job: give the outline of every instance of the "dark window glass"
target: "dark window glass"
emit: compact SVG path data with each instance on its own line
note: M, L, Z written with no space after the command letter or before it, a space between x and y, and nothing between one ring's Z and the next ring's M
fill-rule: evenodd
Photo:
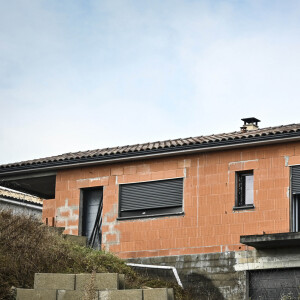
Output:
M292 213L292 226L291 230L294 232L299 232L300 230L300 166L299 165L291 167L291 187L292 207L291 205Z
M240 207L247 206L253 206L253 171L247 171L243 172L237 172L236 177L236 206Z

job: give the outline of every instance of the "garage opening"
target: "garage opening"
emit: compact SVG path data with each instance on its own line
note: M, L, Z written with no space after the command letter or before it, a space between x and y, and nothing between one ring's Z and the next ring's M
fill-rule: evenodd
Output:
M300 268L292 268L290 269L275 269L265 270L249 271L249 298L252 300L267 300L290 299L299 299L300 291Z
M81 211L82 235L87 237L87 243L90 247L101 250L102 236L102 220L103 198L103 187L95 188L82 189L81 200Z

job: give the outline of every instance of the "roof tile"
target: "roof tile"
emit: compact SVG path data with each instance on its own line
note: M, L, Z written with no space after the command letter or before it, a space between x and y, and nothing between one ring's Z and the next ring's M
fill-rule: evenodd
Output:
M75 159L73 160L90 157L100 157L106 155L112 155L133 152L138 152L148 150L163 148L172 148L180 146L201 144L222 141L235 140L249 138L257 136L261 136L274 135L280 133L288 133L300 131L300 123L297 124L283 125L272 127L263 128L246 132L236 131L235 132L204 136L192 137L182 139L178 139L131 145L125 145L127 146L108 148L68 153L55 156L24 161L0 165L0 169L8 169L14 167L45 163Z

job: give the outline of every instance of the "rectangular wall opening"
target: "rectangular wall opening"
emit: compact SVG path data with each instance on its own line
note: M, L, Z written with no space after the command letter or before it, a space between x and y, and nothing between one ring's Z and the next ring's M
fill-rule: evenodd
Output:
M161 215L179 214L183 212L183 178L174 178L176 179L159 180L155 181L141 182L120 185L119 192L119 218L136 218L153 217Z
M300 228L300 223L299 225L300 219L300 194L294 194L292 200L292 231L295 232L299 232Z
M97 249L101 249L102 239L102 221L103 199L103 187L99 187L93 188L82 189L81 198L81 234L87 237L87 244L91 247Z
M298 165L296 166L292 166L291 169L291 198L291 203L290 201L291 207L291 231L294 232L299 232L300 230L300 178L300 166Z

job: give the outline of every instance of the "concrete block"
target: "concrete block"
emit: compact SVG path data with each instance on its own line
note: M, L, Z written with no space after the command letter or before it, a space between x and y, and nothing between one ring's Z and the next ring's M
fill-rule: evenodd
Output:
M133 290L124 290L104 291L100 291L99 294L99 300L143 300L143 290L137 290L131 289Z
M174 300L175 298L173 288L168 288L168 300Z
M26 289L22 289L18 288L17 291L17 295L16 299L19 300L56 300L56 296L57 292L56 290L40 290Z
M77 290L72 290L74 291L68 290L58 290L57 295L57 300L80 300L84 299L85 295L85 291ZM98 300L99 296L99 292L97 291L95 291L93 300L97 300ZM92 300L93 299L89 298L90 299Z
M34 285L34 289L52 289L59 290L57 289L64 290L74 290L75 286L75 274L70 274L50 273L37 273L35 274Z
M125 289L125 275L123 274L119 274L119 289L121 290Z
M154 300L152 299L159 300L174 300L173 289L161 288L155 288L153 289L144 289L143 292L143 299L146 300Z
M95 290L115 290L119 288L119 275L116 273L97 273L95 277L94 286ZM91 274L76 274L76 282L75 289L78 290L84 290L87 285L91 282Z

